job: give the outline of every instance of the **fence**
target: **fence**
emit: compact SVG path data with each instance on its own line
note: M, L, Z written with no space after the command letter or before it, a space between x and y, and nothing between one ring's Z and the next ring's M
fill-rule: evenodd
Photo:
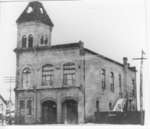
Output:
M145 112L143 111L141 112L137 111L133 111L131 112L96 112L95 115L95 121L96 123L111 124L139 124L144 125L144 116Z

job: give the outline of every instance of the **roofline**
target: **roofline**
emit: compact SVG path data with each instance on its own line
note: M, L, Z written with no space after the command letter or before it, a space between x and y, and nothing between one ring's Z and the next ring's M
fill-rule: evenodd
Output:
M30 21L18 22L16 19L16 25L20 25L26 23L38 23L46 25L52 27L54 27L53 21L51 25L44 23L39 20Z
M81 41L77 41L79 42L72 43L68 43L62 44L52 45L48 47L49 46L45 46L41 47L43 46L37 47L39 46L32 48L16 48L15 47L14 52L18 53L19 52L25 51L40 50L46 50L59 49L63 49L74 48L78 48L83 49L83 50L88 52L92 54L102 58L109 61L114 63L122 67L124 67L124 64L121 63L109 58L104 56L89 49L83 47L84 45L85 44ZM137 71L135 67L128 67L130 70L135 72Z
M83 43L79 41L80 42L72 43L62 44L47 46L41 46L37 47L39 46L32 48L15 48L14 51L15 52L27 51L38 50L47 50L52 49L50 50L55 49L60 49L75 48L79 48L83 47Z
M84 50L92 54L107 60L116 64L122 67L124 67L124 64L121 63L109 58L102 55L91 50L90 49L84 48ZM130 70L136 72L138 70L134 69L136 67L134 67L128 67Z

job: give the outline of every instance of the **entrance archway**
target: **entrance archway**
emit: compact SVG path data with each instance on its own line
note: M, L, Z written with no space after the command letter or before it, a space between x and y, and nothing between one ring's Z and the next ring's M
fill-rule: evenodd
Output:
M57 122L57 106L55 102L48 100L49 101L44 101L42 104L42 123L47 124L53 124Z
M72 100L65 100L62 105L63 120L63 123L68 124L74 124L78 123L78 103L76 101L71 99Z

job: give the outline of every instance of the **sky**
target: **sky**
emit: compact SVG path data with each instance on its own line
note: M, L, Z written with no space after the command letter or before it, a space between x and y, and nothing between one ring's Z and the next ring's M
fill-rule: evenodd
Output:
M147 58L149 53L149 49L148 41L149 43L150 17L150 2L146 0L82 0L78 1L56 1L42 2L47 12L54 24L54 27L52 33L52 45L76 42L80 40L84 42L84 46L98 53L122 63L122 58L127 56L131 66L136 66L137 70L137 85L139 88L139 61L135 61L131 58L140 57L142 48L146 53ZM16 57L13 51L17 44L16 40L17 38L17 29L16 20L20 15L25 8L29 2L0 2L0 45L1 43L0 52L0 92L7 100L9 96L9 88L10 84L5 82L4 76L15 76L16 64ZM147 109L149 99L148 86L149 78L148 80L149 69L148 65L149 61L145 61L144 65L143 74L144 78L143 81L145 106ZM12 92L15 85L12 82ZM13 98L14 100L14 93Z

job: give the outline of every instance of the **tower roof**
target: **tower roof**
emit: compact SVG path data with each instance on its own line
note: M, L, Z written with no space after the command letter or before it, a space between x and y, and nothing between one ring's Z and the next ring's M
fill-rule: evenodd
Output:
M43 3L41 3L37 1L32 1L34 2L30 2L27 6L23 12L17 20L16 22L19 23L28 22L32 21L41 22L48 25L53 26L53 24L51 20L45 10L42 4Z

